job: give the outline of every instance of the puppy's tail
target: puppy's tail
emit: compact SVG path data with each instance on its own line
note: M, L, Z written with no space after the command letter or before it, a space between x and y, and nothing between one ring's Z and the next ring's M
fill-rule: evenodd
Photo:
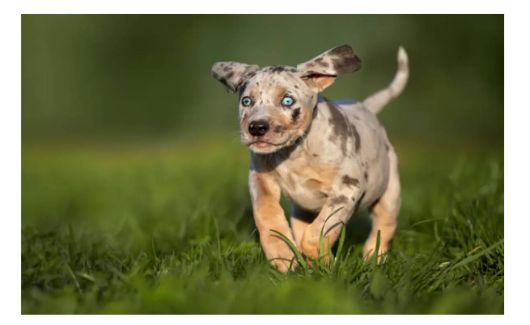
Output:
M399 47L397 56L398 68L393 80L388 87L377 92L364 100L363 104L367 109L376 114L393 99L397 97L403 90L408 81L409 72L408 55L403 47Z

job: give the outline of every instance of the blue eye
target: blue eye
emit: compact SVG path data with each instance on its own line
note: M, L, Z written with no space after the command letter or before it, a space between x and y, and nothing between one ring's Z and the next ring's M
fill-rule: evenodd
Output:
M242 106L246 107L250 107L252 104L252 99L250 97L246 96L242 98L241 101Z
M292 106L295 102L295 101L292 97L288 96L284 96L282 99L281 104L284 106L288 107Z

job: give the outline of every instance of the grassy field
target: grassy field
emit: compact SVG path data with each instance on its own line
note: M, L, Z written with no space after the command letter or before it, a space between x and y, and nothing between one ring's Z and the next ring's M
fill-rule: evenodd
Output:
M504 191L503 187L504 15L22 15L22 83L22 313L504 313ZM379 116L399 154L404 198L398 229L387 264L379 265L361 260L362 243L371 227L367 214L356 215L348 225L343 248L331 265L283 276L271 269L263 255L254 226L247 187L248 151L238 144L236 102L210 74L212 64L223 59L261 65L280 64L296 65L340 44L351 44L364 64L357 73L342 76L323 94L330 98L365 98L391 81L396 68L396 49L402 44L410 56L411 77L404 94Z
M235 141L224 143L221 135L218 140L184 144L104 145L27 145L23 148L22 195L22 313L244 313L347 313L503 313L504 265L503 157L501 150L471 148L423 148L405 143L395 143L401 162L403 201L398 230L387 263L379 265L361 260L362 242L370 228L367 215L354 216L348 226L344 248L331 267L281 275L270 268L260 248L251 213L247 184L248 153Z

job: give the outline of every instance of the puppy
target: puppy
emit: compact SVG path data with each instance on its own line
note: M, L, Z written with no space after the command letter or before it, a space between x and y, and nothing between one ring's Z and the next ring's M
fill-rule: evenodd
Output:
M313 260L323 256L328 261L327 253L340 234L341 229L357 210L369 207L372 217L372 230L364 246L364 257L374 254L379 231L380 237L379 255L385 254L396 229L400 203L400 185L397 155L376 115L389 101L401 93L407 82L409 70L407 54L402 47L398 52L398 69L391 84L361 102L349 101L331 101L319 95L323 90L332 85L338 75L357 71L362 63L350 46L344 45L329 50L309 61L299 64L295 67L280 65L263 67L235 62L218 62L212 66L212 75L230 91L238 94L241 142L251 150L249 184L255 222L260 235L260 241L267 259L282 273L296 267L293 250L273 230L279 232L296 244L303 254ZM291 202L290 225L279 203L282 192ZM324 252L319 251L321 234L324 234Z

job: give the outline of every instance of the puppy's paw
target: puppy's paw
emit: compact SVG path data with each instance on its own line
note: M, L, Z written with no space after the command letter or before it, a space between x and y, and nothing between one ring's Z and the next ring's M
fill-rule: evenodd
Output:
M289 246L283 239L276 236L269 236L266 241L262 239L262 246L264 250L267 260L280 272L284 273L295 270L297 266L295 255Z
M298 264L294 256L290 259L286 258L282 258L280 257L269 260L272 266L277 270L282 273L285 273L295 271L298 266Z
M301 242L301 252L307 257L314 261L318 261L319 259L327 265L330 261L330 257L328 253L328 248L329 244L327 240L324 241L324 252L320 253L320 244L319 240L313 240L309 239L304 236ZM311 261L309 261L309 264L312 265Z
M312 259L318 259L319 255L318 247L318 243L313 242L308 240L302 240L301 245L301 251L303 255Z

